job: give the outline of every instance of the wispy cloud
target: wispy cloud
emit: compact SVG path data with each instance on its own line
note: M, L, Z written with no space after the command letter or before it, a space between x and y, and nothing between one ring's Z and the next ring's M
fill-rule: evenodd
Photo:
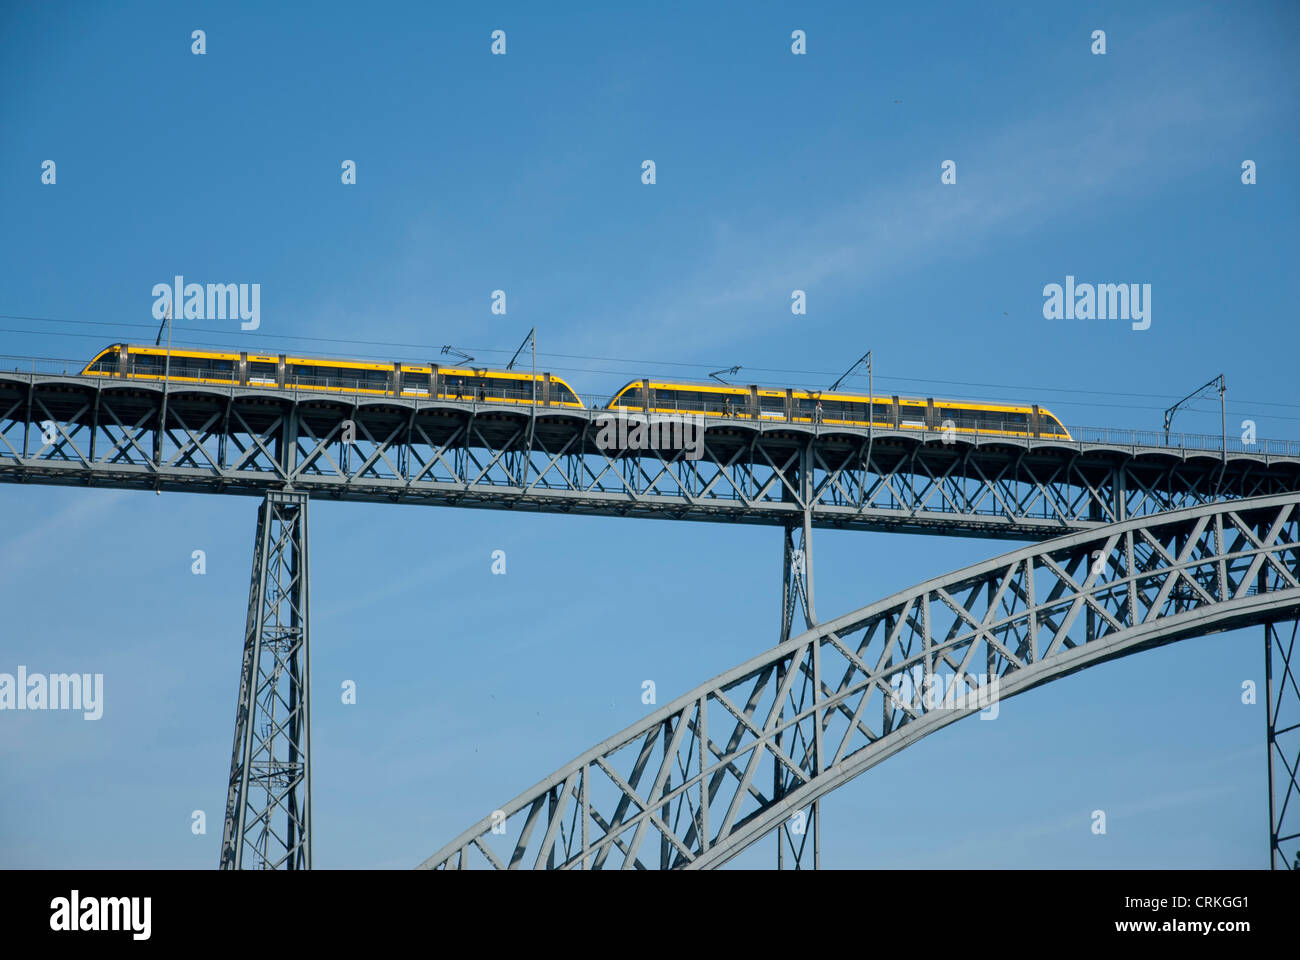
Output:
M35 522L24 532L10 539L2 540L4 550L0 557L0 575L7 575L23 569L51 570L58 567L50 558L85 537L86 533L118 504L130 495L127 491L83 490L69 505L42 518L28 518Z
M976 253L995 239L1028 233L1067 216L1090 217L1105 203L1110 209L1211 161L1212 154L1196 150L1211 129L1218 137L1243 128L1273 107L1243 93L1230 63L1209 64L1188 77L1185 64L1172 80L1161 76L1162 64L1150 64L1151 86L1135 96L1132 81L1093 91L1034 116L1012 120L957 152L958 186L940 185L940 157L935 158L932 182L899 190L895 182L879 182L829 209L789 211L787 204L765 204L750 217L715 223L712 254L657 303L629 306L620 322L602 326L599 343L604 350L636 352L650 336L660 343L677 339L703 349L768 330L783 321L771 305L788 303L792 289L864 291L903 272L914 272L950 258Z

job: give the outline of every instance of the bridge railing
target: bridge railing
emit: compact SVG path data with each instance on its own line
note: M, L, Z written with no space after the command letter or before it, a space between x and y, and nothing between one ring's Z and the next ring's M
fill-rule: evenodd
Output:
M1159 431L1083 426L1071 426L1067 428L1074 440L1087 443L1102 443L1129 446L1159 447L1220 453L1224 450L1225 439L1223 435L1207 434L1169 433ZM1300 456L1300 441L1260 438L1248 443L1230 433L1226 439L1227 451L1231 453L1262 454L1293 456Z
M1090 426L1067 426L1074 442L1218 453L1224 451L1225 437L1216 434L1168 433L1162 431ZM85 368L85 359L26 357L0 354L0 371L32 375L77 376ZM1249 443L1231 434L1225 439L1228 453L1300 457L1300 441L1261 438ZM362 379L297 377L280 389L309 390L329 389L346 392L384 392L384 383ZM723 404L674 401L671 408L684 415L750 420L751 416L745 408ZM216 382L208 370L174 363L171 368L172 378ZM953 421L961 434L977 426L1023 435L1024 425L1012 423L995 424ZM512 385L504 388L506 398L526 402L532 399L531 385L525 384L517 388ZM929 426L919 422L906 430L943 436L945 432L942 422ZM403 397L417 399L429 397L427 386L403 385ZM815 416L799 409L795 417L806 424L815 421ZM602 406L592 408L591 415L598 418L614 412ZM455 399L455 387L449 383L442 392L445 399ZM476 400L471 387L465 386L463 402L472 403ZM765 410L762 419L771 422L779 421ZM835 420L823 419L822 426L835 427ZM670 409L658 403L655 409Z
M0 354L0 371L27 374L66 375L78 375L87 365L86 359L40 358Z

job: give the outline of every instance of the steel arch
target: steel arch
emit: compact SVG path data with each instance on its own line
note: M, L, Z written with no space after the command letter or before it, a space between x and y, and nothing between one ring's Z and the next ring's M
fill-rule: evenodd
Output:
M1201 506L1126 522L1039 543L934 579L816 627L716 677L593 748L482 820L423 863L421 868L604 868L703 868L719 866L830 791L935 730L1010 696L1097 663L1190 637L1300 615L1300 493ZM785 782L780 797L763 792L762 785Z

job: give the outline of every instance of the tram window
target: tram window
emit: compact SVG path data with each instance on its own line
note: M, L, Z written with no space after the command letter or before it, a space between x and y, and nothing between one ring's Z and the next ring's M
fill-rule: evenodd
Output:
M1014 412L991 410L980 410L978 414L978 423L982 429L995 430L1022 431L1028 428L1028 415Z
M388 371L384 370L362 369L350 369L345 372L350 379L355 379L361 389L386 389L388 384Z
M289 380L308 385L338 387L348 389L373 389L386 390L388 385L388 371L306 364L294 364L287 367L286 375ZM253 375L253 368L259 365L250 363L250 380Z
M621 406L642 406L642 388L638 386L627 390L617 397L614 403L614 407Z
M536 397L540 401L543 394L543 384L539 377L536 381L528 378L514 379L490 378L488 382L493 396L500 396L521 401L531 402L534 396L534 383L536 391Z
M351 389L385 389L387 384L387 371L372 371L348 367L312 366L296 367L299 377L308 377L319 385L336 386ZM382 380L380 386L376 387L370 377L371 373L380 373Z
M249 382L260 383L274 383L276 379L277 369L277 365L269 362L251 362L248 364L249 372Z
M317 382L317 385L339 385L343 379L344 371L338 367L318 366L304 367L303 370L305 375Z
M761 411L765 413L771 413L784 414L785 408L785 398L782 396L766 396L760 395L759 401Z
M565 384L552 381L551 386L551 400L555 403L577 403L575 395L569 387Z
M184 368L186 375L194 376L201 379L219 379L228 380L233 379L234 361L208 358L187 358L180 359L180 365Z
M135 354L131 357L133 365L132 372L137 375L146 376L162 376L167 358L161 355Z
M411 389L418 390L427 390L430 382L430 375L426 373L410 371L403 371L402 378L402 382L403 390Z

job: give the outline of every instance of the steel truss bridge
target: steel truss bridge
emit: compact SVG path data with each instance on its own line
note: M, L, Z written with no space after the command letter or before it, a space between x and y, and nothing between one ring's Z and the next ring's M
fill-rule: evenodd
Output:
M425 866L610 866L711 867L775 831L780 867L820 864L819 796L926 734L973 711L889 698L895 677L996 677L1003 698L1099 661L1215 630L1264 623L1268 677L1270 853L1274 866L1288 866L1299 836L1300 694L1292 669L1298 601L1296 511L1300 487L1300 444L1272 441L1240 446L1213 438L1076 429L1074 442L709 417L698 448L612 449L600 440L603 412L256 387L216 387L17 372L0 374L0 481L260 496L221 866L302 869L311 867L308 502L325 499L773 525L784 529L781 643L594 749L443 848ZM917 588L820 625L814 603L811 531L815 527L1005 538L1037 544ZM499 842L501 827L516 831L509 854ZM791 638L797 607L810 629ZM658 858L643 844L648 833L658 836Z
M1240 502L1224 502L1128 521L1040 543L917 585L794 637L698 687L577 758L484 819L424 863L424 867L703 868L718 866L774 830L787 829L784 839L804 844L816 825L805 818L798 833L788 834L792 818L827 793L932 732L1004 699L1089 666L1176 641L1300 613L1300 493ZM1296 685L1289 658L1296 633L1292 628L1281 683ZM1299 803L1292 760L1288 801Z

